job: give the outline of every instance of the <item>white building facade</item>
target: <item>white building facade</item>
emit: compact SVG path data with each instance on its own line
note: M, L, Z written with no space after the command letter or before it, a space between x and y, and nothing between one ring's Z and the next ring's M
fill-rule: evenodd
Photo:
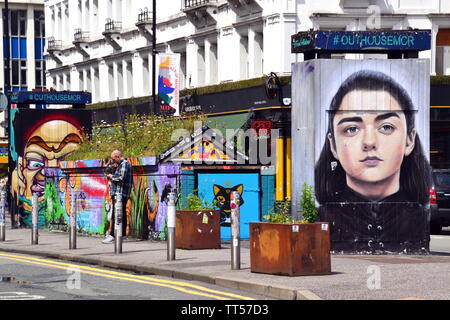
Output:
M291 54L290 43L292 34L312 29L357 31L374 28L404 30L409 28L428 29L432 30L432 50L421 53L420 57L431 58L431 74L450 75L450 1L445 0L211 0L157 0L157 14L156 51L179 53L181 57L181 88L189 88L260 77L273 71L279 75L290 75L291 63L303 60L302 55ZM133 97L147 96L151 94L152 70L152 1L122 0L45 0L45 21L47 33L47 61L46 84L58 90L87 91L92 92L94 103ZM361 58L357 55L347 55L347 58Z

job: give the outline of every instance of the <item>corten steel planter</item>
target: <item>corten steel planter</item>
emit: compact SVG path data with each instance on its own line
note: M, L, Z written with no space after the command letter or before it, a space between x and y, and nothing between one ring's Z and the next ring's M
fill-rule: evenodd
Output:
M176 219L176 248L181 249L221 249L220 230L220 210L201 210L197 211L177 210Z
M251 272L294 276L311 275L324 275L331 274L330 237L329 223L282 224L274 223L266 223L250 223L250 248Z

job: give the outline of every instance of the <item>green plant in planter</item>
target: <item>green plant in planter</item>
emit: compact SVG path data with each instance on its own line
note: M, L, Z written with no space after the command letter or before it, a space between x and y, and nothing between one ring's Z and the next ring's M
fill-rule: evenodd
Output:
M313 187L309 185L305 182L303 185L302 192L299 205L300 212L302 215L304 220L302 221L308 223L312 223L316 222L318 213L315 202L314 198L314 194Z
M275 223L314 223L317 219L317 214L318 214L314 199L313 187L308 185L305 182L303 185L299 207L299 212L303 217L303 221L297 221L290 215L292 202L287 198L283 201L277 201L275 205L275 210L270 210L268 215L263 216L264 222Z
M290 214L291 208L291 202L292 201L287 198L283 201L277 201L275 204L275 210L270 210L268 215L263 216L264 222L275 223L294 223L294 219L293 218Z
M218 208L217 204L218 204L216 200L215 200L211 203L198 197L197 193L196 195L196 190L194 190L193 193L189 194L186 199L186 206L182 209L185 210L197 211L204 210L214 210Z

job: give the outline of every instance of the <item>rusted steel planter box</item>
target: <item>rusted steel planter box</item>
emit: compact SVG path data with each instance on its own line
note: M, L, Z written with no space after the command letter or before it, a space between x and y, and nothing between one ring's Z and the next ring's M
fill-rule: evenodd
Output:
M251 272L294 276L309 275L322 275L331 274L330 237L329 223L284 224L270 223L250 223L250 250Z
M176 219L176 248L183 249L221 249L220 232L220 210L214 210L190 211L182 210L177 210Z

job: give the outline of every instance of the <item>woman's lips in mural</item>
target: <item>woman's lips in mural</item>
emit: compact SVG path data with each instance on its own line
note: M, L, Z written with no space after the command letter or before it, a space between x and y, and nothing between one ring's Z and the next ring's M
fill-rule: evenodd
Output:
M372 167L376 166L381 162L384 160L377 158L379 157L373 156L371 157L367 157L364 159L359 162L361 162L370 167Z

